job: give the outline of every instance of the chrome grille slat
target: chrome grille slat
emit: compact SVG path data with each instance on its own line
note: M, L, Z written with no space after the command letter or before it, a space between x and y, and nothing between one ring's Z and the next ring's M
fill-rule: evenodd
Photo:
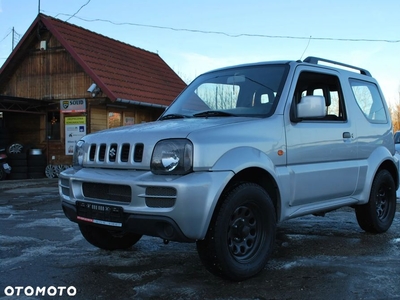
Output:
M105 163L109 164L126 163L133 162L137 163L142 162L143 157L144 147L143 143L135 143L131 144L127 143L118 144L118 143L113 142L111 143L104 143L96 144L94 143L90 144L88 151L88 156L87 161L93 163L98 163L102 165Z

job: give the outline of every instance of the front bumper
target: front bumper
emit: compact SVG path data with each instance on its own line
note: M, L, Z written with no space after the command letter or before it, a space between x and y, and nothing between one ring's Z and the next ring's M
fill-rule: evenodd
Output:
M125 212L123 220L123 230L138 234L145 235L161 237L162 239L174 241L187 242L192 242L192 240L186 237L180 229L178 225L173 220L168 217L158 216L143 215L127 214ZM84 221L79 220L77 217L77 210L76 205L71 204L64 201L62 203L62 208L65 214L69 220L79 223L79 222L84 223ZM101 225L93 225L96 226L105 227L107 226Z
M77 219L76 201L80 201L122 207L123 215L122 230L144 235L157 236L167 240L180 241L195 241L204 238L208 228L215 206L222 191L233 175L231 171L215 172L196 172L181 176L171 176L155 175L150 172L125 170L84 168L78 171L71 168L59 174L59 191L63 209L65 214L72 222L85 222Z

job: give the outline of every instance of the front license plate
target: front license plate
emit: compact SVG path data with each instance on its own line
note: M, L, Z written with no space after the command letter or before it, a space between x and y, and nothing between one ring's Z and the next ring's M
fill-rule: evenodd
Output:
M116 227L122 227L123 217L123 209L122 207L106 205L77 201L76 203L77 215L77 219L83 221L98 224Z

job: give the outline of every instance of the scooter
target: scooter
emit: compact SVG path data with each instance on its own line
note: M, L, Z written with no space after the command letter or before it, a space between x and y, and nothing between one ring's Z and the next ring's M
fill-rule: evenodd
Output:
M0 181L5 179L7 176L7 175L11 173L11 167L7 162L7 158L6 149L4 148L0 148Z

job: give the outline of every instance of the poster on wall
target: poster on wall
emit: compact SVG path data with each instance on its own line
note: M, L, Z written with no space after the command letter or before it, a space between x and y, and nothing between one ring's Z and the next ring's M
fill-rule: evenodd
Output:
M77 99L73 100L60 100L60 111L63 113L71 113L86 112L86 100L84 99Z
M86 136L86 116L77 116L75 117L65 117L65 149L66 155L73 155L74 149L76 142L80 140L85 134Z
M134 117L125 117L124 120L124 126L131 125L135 124L134 123Z

